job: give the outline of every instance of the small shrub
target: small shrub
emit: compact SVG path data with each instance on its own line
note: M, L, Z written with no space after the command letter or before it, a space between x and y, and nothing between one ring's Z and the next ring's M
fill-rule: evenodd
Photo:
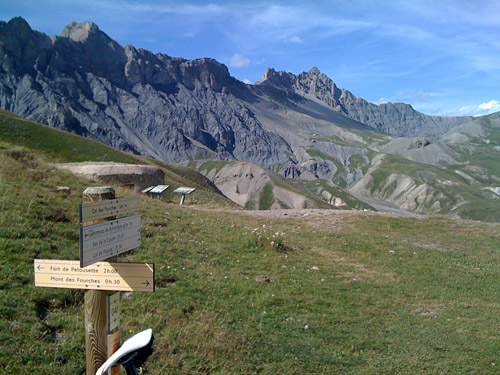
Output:
M289 246L286 245L282 237L278 237L269 243L272 246L273 250L280 253L284 253L288 252L292 250Z

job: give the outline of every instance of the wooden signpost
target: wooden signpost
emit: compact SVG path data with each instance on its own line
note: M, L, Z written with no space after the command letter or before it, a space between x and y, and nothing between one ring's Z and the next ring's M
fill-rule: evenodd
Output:
M120 336L120 294L115 291L141 292L155 292L154 271L154 263L128 263L116 262L117 255L141 246L141 223L140 214L116 219L116 216L140 210L140 196L115 199L114 189L108 187L86 188L83 194L85 202L79 206L79 218L83 225L80 229L80 261L34 259L35 277L35 286L44 287L86 289L84 306L85 310L86 374L93 375L111 354L119 348ZM110 371L111 375L119 374L119 367Z

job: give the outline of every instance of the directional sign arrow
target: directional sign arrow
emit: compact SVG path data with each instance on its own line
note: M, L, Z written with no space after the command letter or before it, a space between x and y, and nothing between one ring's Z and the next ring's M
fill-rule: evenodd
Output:
M35 286L46 287L101 290L155 292L154 273L154 264L146 263L139 263L99 262L84 268L79 267L79 261L51 260L45 260L35 259L34 269L35 273Z
M140 214L127 217L121 218L110 221L103 222L80 227L80 267L86 267L95 263L109 258L115 255L129 251L141 245L141 234L140 229L141 223Z

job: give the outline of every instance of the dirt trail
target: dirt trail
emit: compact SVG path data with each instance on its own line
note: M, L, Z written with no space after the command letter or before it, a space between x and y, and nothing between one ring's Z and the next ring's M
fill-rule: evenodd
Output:
M413 213L390 212L351 210L319 209L287 209L265 210L238 210L216 209L207 209L203 207L196 207L196 209L211 211L227 212L255 216L273 218L300 218L331 217L353 216L357 215L364 216L374 216L374 215L390 217L411 217L421 219L425 218L427 216Z

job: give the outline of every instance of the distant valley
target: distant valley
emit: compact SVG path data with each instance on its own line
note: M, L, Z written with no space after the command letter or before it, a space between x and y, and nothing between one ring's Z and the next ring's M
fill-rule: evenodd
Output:
M186 60L118 44L91 22L69 24L59 36L49 36L33 30L24 19L17 17L8 22L0 22L0 107L25 118L96 140L121 150L196 169L214 181L225 195L246 208L326 207L444 213L477 220L500 221L500 114L478 117L442 117L425 115L402 103L373 104L335 85L333 81L314 67L298 75L266 69L260 82L248 85L231 77L226 67L213 59Z

